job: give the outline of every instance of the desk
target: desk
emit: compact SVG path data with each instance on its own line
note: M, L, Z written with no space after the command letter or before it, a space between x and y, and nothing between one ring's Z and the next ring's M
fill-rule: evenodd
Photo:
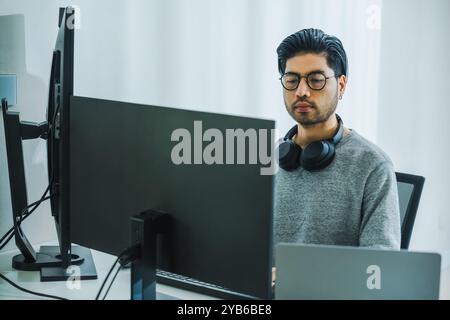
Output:
M4 252L0 254L0 271L8 278L17 284L27 289L38 292L62 297L73 300L94 300L97 293L106 275L116 258L114 256L93 250L91 250L98 274L98 280L86 280L80 282L80 289L68 289L65 282L40 282L40 278L39 271L30 272L13 270L11 266L11 260L13 256L19 253L18 250ZM126 269L120 271L108 295L107 299L112 300L130 300L130 270ZM189 291L160 284L157 284L157 292L184 300L211 300L217 298ZM0 300L23 299L47 299L45 298L28 294L13 287L0 278ZM446 300L450 299L450 268L442 270L440 299Z
M114 256L94 250L91 250L97 271L98 279L94 280L81 280L79 289L69 289L65 281L51 282L40 282L40 275L39 271L18 271L12 268L11 263L11 258L20 252L17 250L12 250L0 254L0 272L9 279L18 285L26 289L40 293L59 296L72 300L94 300L101 285L111 267L116 259ZM130 300L130 269L123 269L118 274L107 296L107 300ZM197 293L160 284L157 284L157 292L182 300L211 300L217 298ZM46 298L28 294L15 288L0 278L0 300L23 299L46 299ZM102 291L102 298L109 284L108 281ZM109 280L113 279L112 273ZM39 249L38 245L35 250Z

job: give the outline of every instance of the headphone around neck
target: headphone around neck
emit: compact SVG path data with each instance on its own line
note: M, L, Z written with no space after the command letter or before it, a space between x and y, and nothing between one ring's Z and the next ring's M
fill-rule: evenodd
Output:
M284 138L283 141L278 148L279 154L279 166L286 171L292 171L296 169L300 166L309 171L317 171L326 168L333 160L335 156L335 147L341 140L343 136L344 128L342 119L336 113L336 117L338 121L338 128L336 133L331 139L315 141L311 143L303 150L291 139L298 133L298 129L297 125L290 129Z

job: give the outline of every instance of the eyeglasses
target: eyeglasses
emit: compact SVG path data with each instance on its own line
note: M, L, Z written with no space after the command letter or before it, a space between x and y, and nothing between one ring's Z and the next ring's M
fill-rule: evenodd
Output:
M302 76L296 73L288 72L283 75L280 79L282 85L286 90L291 91L296 90L300 83L302 78L305 78L308 85L312 90L318 91L323 89L326 85L327 79L333 78L338 76L325 77L325 75L319 72L315 72Z

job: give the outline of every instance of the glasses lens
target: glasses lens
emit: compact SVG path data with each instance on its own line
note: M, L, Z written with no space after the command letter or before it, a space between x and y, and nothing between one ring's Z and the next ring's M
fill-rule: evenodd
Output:
M326 78L323 74L319 73L312 73L314 74L310 74L307 79L310 87L315 90L320 90L324 88L326 82Z
M284 74L282 78L282 83L285 89L290 90L295 90L298 86L299 82L299 78L298 75L292 74Z

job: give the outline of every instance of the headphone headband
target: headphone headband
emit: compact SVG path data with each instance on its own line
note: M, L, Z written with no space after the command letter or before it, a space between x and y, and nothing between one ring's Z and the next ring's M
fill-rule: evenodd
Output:
M335 144L339 143L343 136L344 130L343 122L341 118L337 113L336 116L338 123L338 127L337 131L334 136L330 139L328 139L331 143ZM298 126L296 125L290 129L287 133L284 138L284 141L291 140L298 132Z
M336 133L330 141L332 143L335 145L338 143L339 143L343 136L344 131L344 127L343 122L339 115L337 113L336 116L338 123L338 129Z

